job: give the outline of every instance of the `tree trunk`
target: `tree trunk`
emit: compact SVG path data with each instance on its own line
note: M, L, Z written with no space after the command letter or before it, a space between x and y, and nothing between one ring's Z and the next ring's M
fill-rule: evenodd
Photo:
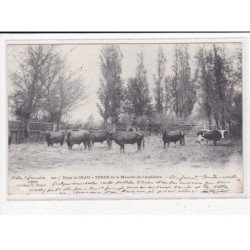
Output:
M217 115L214 114L214 117L217 129L221 129L219 127L219 120L217 116Z
M104 118L104 124L106 128L107 125L107 118Z
M222 109L221 124L221 128L224 130L226 126L225 117L225 111L224 104L223 102L222 106L223 104Z
M61 129L61 117L59 117L56 124L56 131L62 130Z
M28 118L23 118L22 122L22 126L24 131L24 138L27 139L29 138L30 131L29 128L29 122L30 122Z
M57 125L56 121L52 121L52 126L53 132L56 132L57 130Z
M230 140L231 136L231 124L232 123L228 122L228 137Z
M212 117L208 116L208 121L209 127L208 125L209 129L211 129L212 123L211 118Z

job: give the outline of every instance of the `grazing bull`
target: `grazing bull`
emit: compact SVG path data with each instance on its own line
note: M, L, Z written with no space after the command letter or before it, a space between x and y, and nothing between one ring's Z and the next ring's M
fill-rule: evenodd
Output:
M77 144L80 146L81 143L83 143L86 150L87 146L90 151L90 135L88 131L82 130L80 131L68 131L66 139L66 143L67 143L69 149L72 149L73 145L76 144Z
M97 142L104 143L102 142L107 141L108 147L110 149L112 145L110 140L109 139L109 133L106 131L94 131L90 130L90 138L92 146L95 142Z
M164 130L163 132L162 139L164 144L164 148L165 148L167 143L168 145L168 147L171 142L177 143L175 142L179 141L181 143L179 144L185 146L185 134L181 131L180 130L176 131L168 131Z
M222 135L220 131L218 130L202 130L197 133L198 136L197 141L199 144L201 141L208 140L212 140L214 145L216 145L217 141L220 141L222 137Z
M8 144L9 148L12 142L13 136L11 132L9 132L8 137Z
M56 143L56 144L60 143L61 147L64 143L64 141L66 133L65 130L59 130L61 131L53 132L47 132L46 134L46 138L45 136L47 143L48 147L51 146L53 147L53 144Z

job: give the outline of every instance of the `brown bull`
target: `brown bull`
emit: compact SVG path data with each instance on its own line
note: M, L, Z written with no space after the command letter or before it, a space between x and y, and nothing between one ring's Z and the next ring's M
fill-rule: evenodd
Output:
M125 144L132 144L132 145L136 143L137 145L137 151L140 151L141 149L142 141L143 143L143 149L144 147L144 133L140 131L131 132L129 131L118 131L114 133L111 133L109 139L115 141L115 143L119 145L121 153L125 153Z
M164 144L164 148L165 148L167 143L168 145L169 146L171 142L177 143L175 142L179 141L181 143L179 144L185 146L185 134L181 131L180 130L176 131L170 131L164 130L163 132L162 139Z
M120 152L123 153L121 152L125 153L125 144L132 144L132 145L136 143L137 145L137 152L140 151L141 151L141 146L143 142L143 149L145 145L144 139L144 135L146 131L147 127L147 125L144 131L145 132L139 131L116 131L116 125L114 128L114 131L110 133L109 138L110 141L114 140L113 141L120 146Z
M86 150L87 146L90 151L90 135L88 131L82 130L80 131L68 131L66 138L66 142L68 146L69 149L72 149L73 145L76 144L77 144L80 146L81 143L83 143Z
M95 142L104 143L102 142L107 141L108 147L110 149L112 145L112 144L109 138L109 132L101 130L102 131L96 131L90 130L90 138L92 146Z

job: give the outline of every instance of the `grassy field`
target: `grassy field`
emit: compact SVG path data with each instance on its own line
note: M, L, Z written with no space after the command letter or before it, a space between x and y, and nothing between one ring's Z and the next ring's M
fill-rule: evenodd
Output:
M100 171L110 173L115 170L130 172L132 173L135 168L139 170L162 170L167 169L173 171L176 169L184 169L185 167L194 169L205 168L226 168L232 166L242 167L242 142L238 141L226 140L219 142L217 146L213 146L212 142L200 144L195 143L195 137L187 137L185 147L178 144L171 143L169 148L163 148L163 143L161 138L157 136L145 137L145 149L138 153L136 151L136 145L125 145L125 154L121 154L118 146L114 142L112 149L109 151L105 141L103 144L97 143L92 147L90 151L84 149L83 145L79 146L75 145L72 150L68 150L66 143L62 146L47 147L46 143L31 143L15 145L11 145L9 152L9 173L28 172L35 172L39 170L56 171L60 169L89 171L90 169L96 172Z

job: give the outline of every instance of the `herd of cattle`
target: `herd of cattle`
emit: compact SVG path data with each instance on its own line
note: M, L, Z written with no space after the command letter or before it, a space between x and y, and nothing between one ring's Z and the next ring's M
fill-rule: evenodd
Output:
M112 141L115 141L120 147L121 152L125 152L125 144L137 144L137 150L140 152L142 144L144 148L144 136L145 132L139 131L120 131L112 132L101 130L99 131L91 130L69 131L61 130L57 132L47 132L46 136L47 146L54 146L52 145L60 143L61 147L65 140L69 149L72 149L73 145L78 144L79 146L82 142L85 148L91 150L90 149L93 144L98 142L102 144L105 140L110 150L112 146Z
M69 149L72 149L73 145L79 145L83 143L85 149L90 149L94 143L102 143L106 140L109 150L112 146L112 141L119 145L121 153L125 153L125 144L137 144L137 151L140 151L142 147L144 148L145 144L144 137L146 130L142 131L140 130L136 130L130 127L127 131L119 131L115 129L113 131L99 130L83 130L77 131L65 130L61 130L57 132L47 132L45 137L48 146L52 146L59 143L62 147L65 141ZM207 141L212 140L214 145L223 138L225 138L227 134L227 130L212 130L202 129L197 132L197 137L196 142L200 143L203 141ZM173 131L169 131L165 129L160 132L163 142L164 147L169 146L171 142L179 142L181 146L185 146L185 136L184 132L179 130ZM9 136L9 145L11 144L12 138L11 133Z

